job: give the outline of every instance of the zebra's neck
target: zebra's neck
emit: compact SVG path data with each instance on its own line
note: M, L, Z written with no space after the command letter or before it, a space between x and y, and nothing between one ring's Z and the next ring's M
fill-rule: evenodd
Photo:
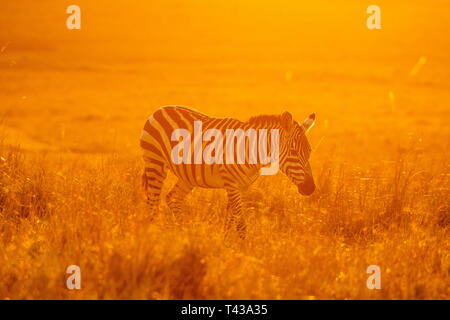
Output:
M267 146L268 154L272 155L271 130L278 130L278 135L279 139L278 141L279 163L279 167L282 168L285 164L288 153L287 134L281 123L281 117L276 115L263 116L252 117L250 120L244 123L244 130L253 129L257 131L262 130L267 130L267 134L268 140ZM258 169L264 166L259 162L257 166Z

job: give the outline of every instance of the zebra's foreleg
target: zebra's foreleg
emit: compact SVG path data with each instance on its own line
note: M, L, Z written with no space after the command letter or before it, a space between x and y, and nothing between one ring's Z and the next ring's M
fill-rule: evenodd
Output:
M184 200L187 194L191 192L193 188L192 186L186 184L179 181L177 181L177 182L171 190L166 196L166 202L175 218L177 218L179 215L182 209Z
M147 203L150 209L151 216L153 216L158 208L159 207L161 190L163 186L163 183L167 175L167 170L164 165L158 161L153 161L149 159L145 159L145 167L142 179L142 182L147 199Z
M242 195L240 190L236 188L228 188L227 191L228 195L227 216L225 226L225 235L227 236L233 224L236 223L236 229L240 237L240 238L244 239L246 235L246 226L245 221L242 215L242 210L241 199Z

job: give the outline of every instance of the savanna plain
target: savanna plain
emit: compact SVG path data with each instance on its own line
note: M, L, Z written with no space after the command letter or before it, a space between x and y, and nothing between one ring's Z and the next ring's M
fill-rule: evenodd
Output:
M367 7L372 4L366 1L213 1L96 1L78 0L82 15L81 31L66 29L67 9L71 1L2 1L0 3L0 299L448 299L450 294L449 199L450 39L446 33L450 28L450 4L445 1L376 1L381 10L381 30L366 29ZM243 240L236 235L223 239L227 198L224 190L195 189L186 199L185 209L179 217L171 215L163 199L158 213L150 217L141 186L143 164L138 140L145 121L157 108L165 105L186 105L214 117L234 117L244 121L251 116L289 111L297 121L302 121L313 111L318 118L308 137L313 150L310 160L317 188L313 196L303 197L284 175L262 176L245 194L244 211L248 236ZM77 264L81 270L81 290L66 289L66 267ZM377 264L381 271L381 290L368 290L366 268ZM169 174L162 198L176 181L173 175Z

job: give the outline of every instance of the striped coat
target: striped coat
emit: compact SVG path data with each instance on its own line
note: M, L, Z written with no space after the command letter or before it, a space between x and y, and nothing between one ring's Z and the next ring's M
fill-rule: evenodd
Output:
M169 169L179 179L166 198L168 206L175 215L180 211L183 199L194 187L215 188L226 188L229 197L226 230L234 223L241 236L245 236L245 224L241 214L241 193L258 178L262 171L274 165L261 158L255 159L257 148L262 155L272 156L272 162L276 161L280 170L297 186L300 193L306 195L312 194L315 187L309 162L311 149L305 134L314 123L315 115L311 114L302 124L297 123L288 112L279 115L254 117L245 122L230 118L213 118L183 106L168 106L159 109L146 121L140 139L145 166L143 180L148 202L152 211L158 207L163 183ZM258 149L250 136L232 136L231 133L260 133ZM184 133L184 148L177 149L181 142L179 132ZM178 156L183 157L183 161L179 161ZM216 133L213 138L211 132Z

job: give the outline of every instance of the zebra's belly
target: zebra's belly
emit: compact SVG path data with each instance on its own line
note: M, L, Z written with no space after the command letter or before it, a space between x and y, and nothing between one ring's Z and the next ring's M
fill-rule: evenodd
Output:
M259 170L254 167L250 167L243 165L234 165L218 164L208 165L204 164L200 165L192 164L182 164L176 165L172 164L171 167L172 172L181 180L190 185L198 187L211 188L225 188L225 179L229 182L232 181L234 185L238 186L245 189L255 181L259 176Z
M218 165L209 165L203 164L199 165L195 164L181 164L177 165L171 164L171 171L181 180L188 184L196 187L213 188L223 188L224 185Z

